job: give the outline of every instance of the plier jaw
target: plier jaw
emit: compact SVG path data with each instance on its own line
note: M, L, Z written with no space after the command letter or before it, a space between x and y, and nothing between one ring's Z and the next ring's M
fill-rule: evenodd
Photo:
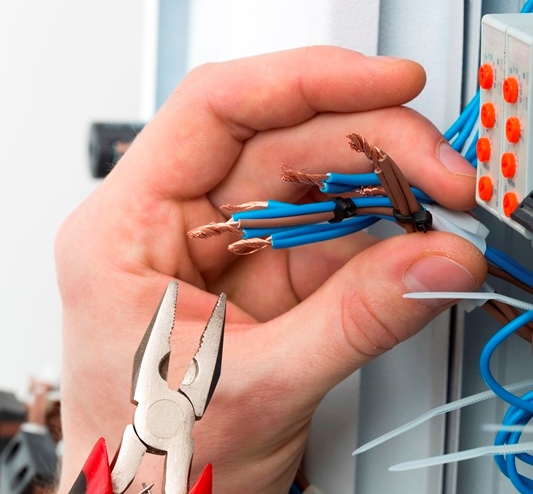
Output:
M104 442L98 441L88 460L98 458L102 468L90 474L84 473L87 463L82 472L88 481L86 486L93 485L92 479L95 474L102 485L102 490L74 490L76 483L69 494L121 494L129 487L135 476L145 453L165 455L165 475L163 481L163 492L175 494L211 494L212 472L210 464L205 467L194 486L189 492L189 475L194 446L191 434L194 423L202 417L215 389L220 375L225 318L226 298L224 294L220 295L201 337L198 349L191 361L180 386L177 390L170 389L166 380L170 355L170 338L174 325L178 287L178 282L171 281L139 346L134 358L132 385L132 402L137 405L132 423L126 426L120 447L109 469Z

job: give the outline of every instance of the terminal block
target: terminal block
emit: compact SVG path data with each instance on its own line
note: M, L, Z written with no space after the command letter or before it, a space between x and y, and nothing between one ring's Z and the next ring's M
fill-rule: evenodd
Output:
M478 161L476 202L529 239L533 237L533 222L516 219L519 207L533 191L532 135L533 131L533 84L531 80L533 63L533 14L495 14L484 16L482 26L481 61L479 73L480 97L479 136L476 149Z

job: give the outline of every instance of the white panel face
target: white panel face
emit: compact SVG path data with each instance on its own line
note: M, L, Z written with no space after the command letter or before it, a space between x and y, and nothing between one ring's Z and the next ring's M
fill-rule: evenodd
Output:
M531 162L533 129L532 122L533 116L531 75L532 71L533 25L533 15L527 15L531 20L530 25L518 28L510 28L507 32L506 41L507 54L506 81L510 96L515 96L509 92L516 86L517 91L516 101L505 104L505 116L506 127L519 132L516 142L511 142L509 132L506 132L506 138L503 142L502 148L503 156L514 157L515 163L515 169L509 170L502 165L502 176L505 173L501 183L502 212L501 216L502 220L527 237L532 237L531 233L515 222L509 215L513 207L513 200L518 204L533 190L533 166ZM518 129L512 129L511 121L518 125Z
M481 105L478 147L478 183L476 193L476 201L502 221L529 238L531 234L511 216L521 202L533 190L532 169L530 164L531 121L533 117L531 105L532 98L530 78L532 61L533 27L533 14L499 14L485 16L483 21L480 76L480 101ZM494 121L487 116L494 112Z
M502 90L502 86L505 75L505 32L506 26L500 22L498 18L488 16L483 24L482 37L483 47L481 55L480 84L484 87L480 88L480 107L482 112L488 113L492 110L494 117L494 123L483 125L483 117L480 122L479 131L478 149L481 142L486 144L482 151L488 156L482 155L478 150L478 186L476 190L476 199L478 203L499 217L500 192L499 188L500 174L501 136L504 131L505 126Z

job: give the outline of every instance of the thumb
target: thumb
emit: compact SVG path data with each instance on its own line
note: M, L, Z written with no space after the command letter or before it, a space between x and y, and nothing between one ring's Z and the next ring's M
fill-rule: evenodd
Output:
M485 280L486 264L482 253L468 241L449 233L431 232L398 236L378 243L357 255L311 296L277 321L274 331L284 333L277 336L286 343L278 351L290 350L290 355L280 355L281 361L291 361L291 372L298 387L316 390L318 399L336 384L366 363L417 333L432 319L452 305L455 301L432 299L422 301L403 298L404 293L419 291L469 291L477 289Z

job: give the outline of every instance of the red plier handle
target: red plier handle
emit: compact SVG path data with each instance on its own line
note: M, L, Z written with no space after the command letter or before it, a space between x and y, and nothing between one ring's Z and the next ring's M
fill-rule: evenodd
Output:
M80 473L68 494L113 494L111 477L111 473L105 441L105 439L101 438L95 444ZM188 494L212 494L212 468L211 464L207 464L202 471L193 487Z

